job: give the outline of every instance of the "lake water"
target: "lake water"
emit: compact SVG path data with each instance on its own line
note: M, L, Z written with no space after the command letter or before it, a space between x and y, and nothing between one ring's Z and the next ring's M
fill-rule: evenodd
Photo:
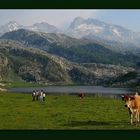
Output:
M44 90L45 92L50 94L57 93L73 94L83 92L83 93L94 94L126 94L133 93L135 92L131 89L127 88L112 88L108 87L96 86L48 86L44 87L29 87L13 88L9 89L10 92L19 92L30 93L34 90Z

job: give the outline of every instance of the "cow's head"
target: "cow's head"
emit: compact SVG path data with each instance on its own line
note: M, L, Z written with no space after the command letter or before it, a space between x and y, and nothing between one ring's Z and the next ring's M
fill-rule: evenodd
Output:
M122 95L121 98L122 96L122 101L126 101L129 100L129 95Z
M130 107L132 103L132 101L136 98L133 96L125 95L121 97L123 98L122 99L125 103L125 105L124 106L128 108L130 108Z

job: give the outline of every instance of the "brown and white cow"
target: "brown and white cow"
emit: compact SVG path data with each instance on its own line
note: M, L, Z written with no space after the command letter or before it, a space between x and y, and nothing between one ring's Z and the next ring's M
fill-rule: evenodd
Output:
M129 111L131 121L130 122L131 124L136 123L136 125L139 121L140 107L140 97L137 92L135 95L126 95L122 96L122 100L125 102L125 107L127 107Z

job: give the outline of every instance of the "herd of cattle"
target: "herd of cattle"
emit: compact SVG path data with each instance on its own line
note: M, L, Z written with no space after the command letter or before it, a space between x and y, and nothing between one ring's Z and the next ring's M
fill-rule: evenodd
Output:
M138 95L137 91L135 95L123 95L122 98L123 102L124 100L125 105L123 106L127 107L130 115L130 123L133 124L135 123L136 125L139 121L140 109L140 95Z

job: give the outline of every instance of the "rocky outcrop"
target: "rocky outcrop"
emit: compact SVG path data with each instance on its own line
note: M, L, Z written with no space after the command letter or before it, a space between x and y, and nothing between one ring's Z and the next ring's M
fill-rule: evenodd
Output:
M95 75L95 76L100 78L101 77L117 77L121 75L127 74L127 73L135 70L134 68L130 67L126 67L119 65L102 64L93 63L87 63L82 65L90 70L88 71L92 71Z
M5 56L0 53L0 81L3 80L2 77L2 72L5 67L7 67L8 63L8 61L7 57L3 57Z

